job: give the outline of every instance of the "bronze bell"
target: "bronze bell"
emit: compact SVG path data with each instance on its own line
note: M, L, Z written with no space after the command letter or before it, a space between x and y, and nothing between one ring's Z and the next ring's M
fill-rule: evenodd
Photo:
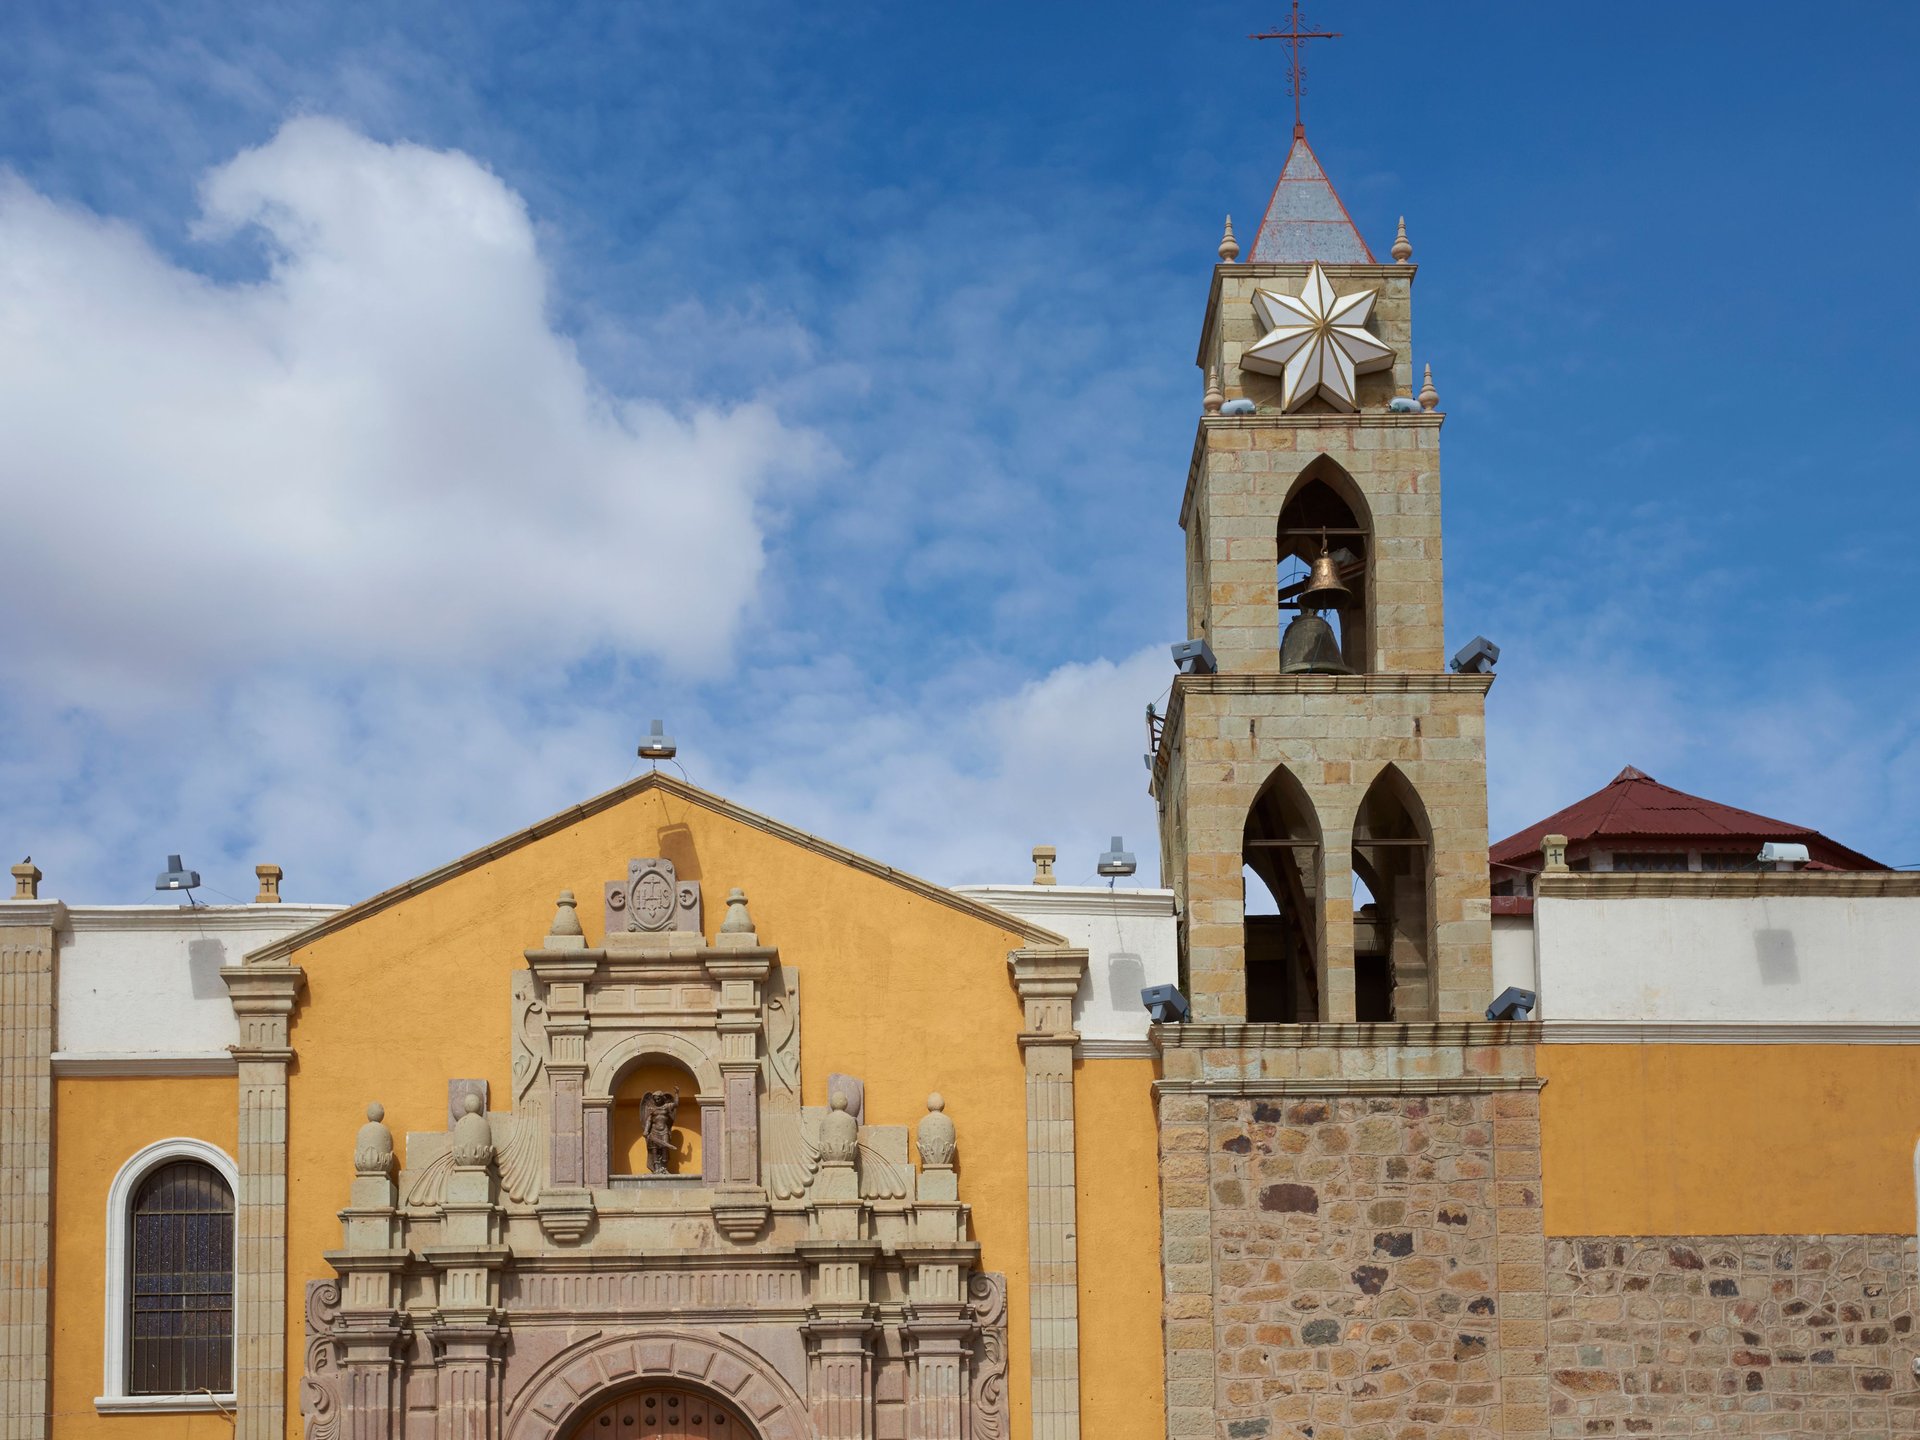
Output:
M1297 597L1302 610L1339 609L1351 604L1353 599L1351 592L1339 579L1332 555L1323 537L1322 553L1313 563L1305 589Z
M1282 636L1280 648L1280 673L1341 674L1353 673L1343 659L1331 625L1324 617L1311 611L1304 611L1291 622Z

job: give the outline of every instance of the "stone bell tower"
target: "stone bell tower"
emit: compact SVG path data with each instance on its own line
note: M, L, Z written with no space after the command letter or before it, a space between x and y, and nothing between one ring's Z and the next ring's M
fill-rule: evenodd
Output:
M1197 355L1205 394L1183 498L1189 646L1151 755L1165 881L1178 895L1186 1023L1156 1025L1168 1422L1171 1440L1376 1433L1543 1437L1547 1432L1545 1274L1534 1026L1484 1020L1492 993L1483 712L1491 675L1448 673L1443 629L1438 395L1412 352L1412 251L1403 223L1385 264L1374 257L1297 125L1278 184L1245 261L1229 221L1211 281Z
M1208 298L1197 359L1207 387L1179 519L1186 534L1188 635L1206 642L1217 670L1178 678L1153 762L1161 810L1163 872L1181 900L1184 977L1195 1021L1424 1021L1478 1017L1491 997L1483 710L1491 676L1447 674L1442 611L1440 440L1443 417L1429 379L1415 399L1411 325L1412 257L1403 226L1388 264L1375 261L1300 131L1246 262L1228 224ZM1354 874L1373 898L1356 919Z

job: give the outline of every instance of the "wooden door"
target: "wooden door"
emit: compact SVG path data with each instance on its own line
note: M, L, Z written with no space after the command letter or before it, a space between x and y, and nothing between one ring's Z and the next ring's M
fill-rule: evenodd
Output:
M674 1387L654 1387L621 1394L586 1414L572 1429L570 1440L755 1440L755 1431L731 1408L698 1392Z

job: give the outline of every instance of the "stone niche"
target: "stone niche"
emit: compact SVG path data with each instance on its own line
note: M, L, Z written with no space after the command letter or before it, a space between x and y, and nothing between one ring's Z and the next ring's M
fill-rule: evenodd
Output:
M1006 1435L1005 1278L982 1272L956 1179L957 1129L934 1094L918 1127L863 1125L859 1082L837 1077L828 1108L802 1105L799 976L759 939L742 890L732 890L713 943L703 937L699 886L678 880L669 861L647 857L605 887L606 941L587 946L571 891L561 893L550 932L512 976L512 1108L493 1110L474 1081L452 1080L449 1130L408 1134L402 1169L378 1104L356 1138L341 1249L327 1253L336 1277L307 1285L307 1352L300 1402L309 1440L559 1437L614 1394L650 1386L695 1387L731 1404L764 1438L1002 1440ZM618 1160L650 1134L661 1173Z

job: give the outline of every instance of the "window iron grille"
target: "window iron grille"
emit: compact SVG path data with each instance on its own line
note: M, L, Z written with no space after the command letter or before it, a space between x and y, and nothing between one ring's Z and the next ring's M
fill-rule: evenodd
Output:
M165 1164L142 1181L130 1209L127 1390L136 1395L227 1393L233 1389L234 1289L234 1201L226 1181L211 1166L182 1159Z

